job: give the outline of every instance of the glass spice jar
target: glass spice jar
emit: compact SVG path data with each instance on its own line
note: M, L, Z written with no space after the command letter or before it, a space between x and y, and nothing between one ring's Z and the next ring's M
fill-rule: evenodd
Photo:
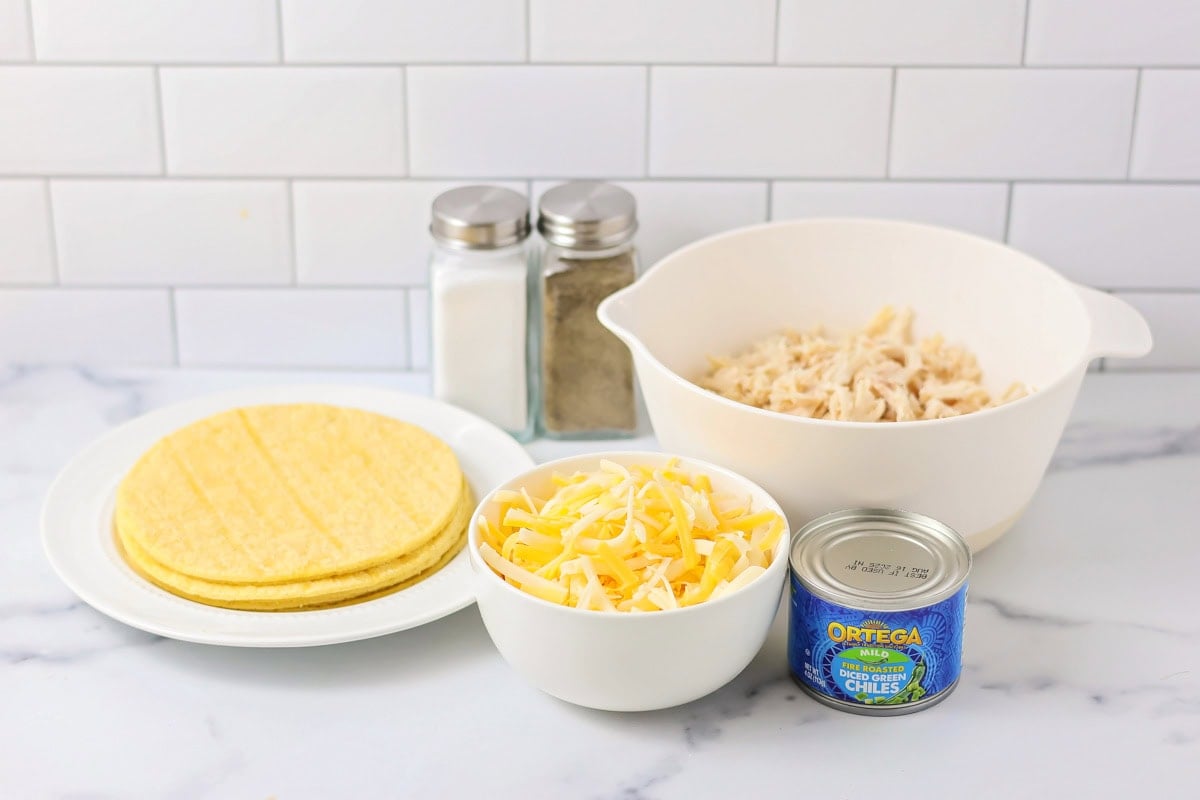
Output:
M551 438L608 438L634 435L638 424L632 360L626 345L601 325L596 315L598 304L611 294L631 284L637 276L638 262L632 239L637 227L635 198L627 191L614 185L592 181L576 181L552 188L540 198L538 228L547 243L542 257L536 294L540 324L540 397L538 423L540 432Z
M491 186L468 186L445 191L434 200L430 230L435 242L430 255L430 302L433 396L482 416L522 441L532 438L534 427L531 374L530 318L527 313L530 275L528 238L530 231L528 199L513 190Z

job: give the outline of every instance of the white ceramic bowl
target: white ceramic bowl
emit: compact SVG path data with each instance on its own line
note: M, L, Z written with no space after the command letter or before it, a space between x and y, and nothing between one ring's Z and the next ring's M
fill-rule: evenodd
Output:
M738 591L688 608L638 614L579 610L541 600L514 587L491 570L479 555L480 535L475 521L481 514L495 522L497 509L490 499L494 492L484 497L473 518L467 548L474 573L477 602L485 627L502 656L532 685L562 700L600 710L639 711L671 707L702 697L729 682L743 670L761 648L778 607L787 566L788 536L781 537L766 572ZM671 456L646 452L607 452L554 460L509 481L496 489L528 489L532 495L551 495L551 475L597 470L601 458L621 464L665 465ZM778 504L760 487L724 468L683 457L679 463L689 471L708 473L715 490L750 495L753 510L771 509L782 513Z
M816 219L752 226L705 239L667 256L633 285L609 297L599 308L600 321L630 346L652 424L664 449L721 464L756 481L778 499L795 526L830 511L853 506L896 507L928 514L955 527L978 551L1009 529L1029 503L1052 456L1090 360L1100 356L1140 357L1151 349L1150 331L1138 312L1115 297L1071 283L1037 260L990 240L933 226L879 220ZM940 332L976 353L991 391L1001 390L1014 380L1035 385L1036 393L1007 405L951 419L900 423L858 423L806 419L758 409L707 392L690 381L706 372L706 355L732 354L785 327L805 328L817 323L844 330L860 327L884 304L913 307L917 336Z

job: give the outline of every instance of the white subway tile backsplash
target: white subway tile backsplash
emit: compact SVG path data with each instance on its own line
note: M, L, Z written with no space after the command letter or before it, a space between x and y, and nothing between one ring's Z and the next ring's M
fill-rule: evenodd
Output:
M960 0L857 0L853 2L829 2L825 0L781 0L779 15L779 62L784 63L827 64L930 64L1011 65L1020 64L1026 0L991 0L967 2Z
M293 183L293 198L296 227L297 276L300 283L366 285L417 285L425 283L429 206L442 185L431 182L389 182L316 181Z
M168 365L173 361L172 335L167 290L83 290L58 288L54 289L0 289L0 362L29 362Z
M652 69L649 174L656 176L705 177L882 177L885 167L891 74L886 69L819 69L740 67L665 67Z
M643 268L648 268L672 251L705 237L734 228L766 221L767 189L765 182L703 181L616 181L636 198L639 229L635 239ZM535 182L533 189L535 201L548 189L558 182Z
M899 177L975 178L1111 178L1125 175L1137 73L1124 70L1034 70L1000 69L945 70L900 69L897 76L890 173Z
M533 61L577 62L722 63L770 63L774 58L775 0L530 0L530 52Z
M318 176L401 175L405 172L404 91L402 71L396 68L164 68L161 74L168 174L180 175L259 176L287 175Z
M66 284L202 285L207 284L283 284L291 282L291 253L287 190L283 181L172 181L90 180L86 181L55 181L51 184L60 278Z
M640 228L636 240L643 267L649 267L673 251L702 238L738 227L766 221L767 201L767 186L761 182L646 181L638 182L624 182L620 184L636 196Z
M1147 70L1142 72L1131 167L1131 177L1161 179L1200 179L1200 70Z
M175 295L180 361L183 366L267 366L357 368L405 368L408 364L408 330L405 291L400 289L290 289L178 290Z
M293 186L296 239L297 272L300 283L359 285L422 285L426 283L431 205L436 195L463 183L436 181L296 181ZM498 184L525 194L525 182L503 182Z
M0 173L21 174L75 174L120 173L152 174L159 172L160 164L157 118L153 72L150 68L113 67L109 68L5 66L0 67Z
M1129 185L1125 184L1091 185L1018 184L1014 189L1009 240L1012 245L1042 259L1074 280L1106 288L1132 287L1143 288L1200 287L1200 186Z
M1200 65L1200 4L1193 0L1031 0L1026 64L1087 65Z
M646 86L644 67L504 66L496 67L413 67L408 70L409 131L413 175L421 176L503 177L522 176L636 176L644 172Z
M60 61L150 62L251 62L276 60L278 52L276 6L274 0L105 0L31 0L34 35L39 59Z
M534 196L562 180L597 178L615 181L636 195L641 226L636 238L644 266L700 238L774 217L861 216L915 220L1009 241L1078 281L1129 294L1152 318L1159 344L1150 360L1112 368L1200 366L1200 0L339 0L0 0L0 359L170 364L221 365L429 369L427 268L429 208L437 193L464 183L499 183Z
M40 180L0 180L0 284L25 284L52 283L54 279L54 267L45 183Z
M408 289L408 298L409 328L411 361L410 366L413 370L429 370L431 358L430 296L428 289Z
M281 0L285 57L287 61L352 63L373 62L473 62L523 61L525 54L525 0L375 0Z
M773 186L772 219L789 219L822 216L849 216L891 218L951 227L999 240L1003 240L1007 210L1008 186L995 183L830 182L775 182Z
M1153 350L1145 357L1140 359L1105 359L1106 369L1115 370L1135 369L1142 370L1161 368L1200 368L1200 294L1121 293L1117 295L1128 301L1144 315L1148 322L1154 338Z
M33 51L29 35L28 0L0 0L0 62L11 61L24 61L31 58Z

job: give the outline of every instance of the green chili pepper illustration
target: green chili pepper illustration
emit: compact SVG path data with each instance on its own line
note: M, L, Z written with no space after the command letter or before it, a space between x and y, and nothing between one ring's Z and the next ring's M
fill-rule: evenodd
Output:
M926 671L925 663L919 663L915 667L909 681L900 691L888 698L880 701L885 704L900 704L919 699L925 692L924 688L919 685Z

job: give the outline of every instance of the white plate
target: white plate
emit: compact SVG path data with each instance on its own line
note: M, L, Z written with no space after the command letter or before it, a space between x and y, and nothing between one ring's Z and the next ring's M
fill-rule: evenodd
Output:
M521 446L497 427L465 411L431 399L386 390L339 386L316 385L261 387L218 393L158 410L121 425L86 448L67 465L49 489L42 515L42 540L50 562L63 581L93 608L123 623L161 636L201 643L257 647L311 646L364 639L410 628L444 617L474 602L470 568L465 551L428 579L388 596L360 604L325 610L280 613L228 610L196 603L165 592L134 573L117 551L112 530L112 512L116 486L140 455L160 438L193 421L233 407L275 403L316 402L366 409L419 425L446 441L455 451L476 499L506 480L533 467L534 462Z

